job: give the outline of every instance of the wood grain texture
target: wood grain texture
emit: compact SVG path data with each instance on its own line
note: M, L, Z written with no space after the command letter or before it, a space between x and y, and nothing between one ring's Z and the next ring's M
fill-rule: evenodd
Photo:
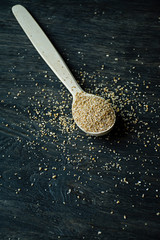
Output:
M0 72L0 215L0 239L20 239L24 240L53 239L88 239L116 240L123 239L146 240L157 239L160 233L159 169L159 105L160 101L159 92L160 83L159 79L160 63L159 47L160 33L160 10L158 1L92 0L81 1L77 0L44 0L21 0L20 4L27 8L40 25L61 54L81 86L84 90L111 99L117 110L117 121L115 127L109 135L99 138L87 136L75 126L71 114L72 99L69 93L40 57L18 24L11 11L11 7L18 2L14 0L1 1L0 10L0 59L1 63Z

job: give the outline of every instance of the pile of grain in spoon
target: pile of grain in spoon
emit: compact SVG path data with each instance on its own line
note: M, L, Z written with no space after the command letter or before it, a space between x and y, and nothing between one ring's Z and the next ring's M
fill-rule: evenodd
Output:
M105 131L109 129L114 125L115 119L115 113L109 102L102 98L94 95L88 94L81 92L77 92L79 93L76 93L75 99L72 106L72 113L75 120L79 127L83 129L87 132L98 132Z

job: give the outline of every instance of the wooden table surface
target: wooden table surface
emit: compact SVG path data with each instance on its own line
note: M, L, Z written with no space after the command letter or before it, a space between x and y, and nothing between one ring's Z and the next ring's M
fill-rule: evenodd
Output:
M49 0L43 1L39 0L29 1L1 0L0 9L0 124L0 240L23 240L79 239L134 240L157 240L160 233L159 171L160 161L159 157L160 137L159 133L160 101L159 92L160 50L160 9L158 1L140 0L130 1L120 0ZM12 14L11 7L17 3L21 4L29 10L63 57L77 80L84 90L110 99L116 111L117 119L114 129L107 135L99 138L88 136L76 127L72 118L71 111L72 97L35 50Z

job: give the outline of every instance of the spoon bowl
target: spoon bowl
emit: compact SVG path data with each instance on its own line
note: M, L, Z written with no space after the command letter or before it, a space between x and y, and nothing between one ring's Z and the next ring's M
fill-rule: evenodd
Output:
M87 93L83 91L84 92L77 93L78 97L76 99L76 95L73 99L72 108L72 113L74 120L79 128L87 134L94 136L101 136L106 134L110 132L114 125L116 120L116 117L115 112L110 103L103 98L99 96L92 94Z

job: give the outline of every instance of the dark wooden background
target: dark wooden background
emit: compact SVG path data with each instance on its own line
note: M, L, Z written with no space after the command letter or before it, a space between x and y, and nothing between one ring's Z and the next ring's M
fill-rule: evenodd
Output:
M159 108L160 34L160 12L159 1L139 0L131 1L119 0L39 0L29 1L1 0L0 7L0 150L0 239L9 240L80 239L133 240L142 239L147 240L158 239L160 232L159 170L160 163L159 154L160 141L159 130ZM67 63L79 83L85 90L111 99L117 110L117 121L115 127L109 135L99 138L87 136L77 128L73 129L74 124L71 114L72 97L40 57L24 33L11 12L11 7L18 2L28 9L52 41Z

